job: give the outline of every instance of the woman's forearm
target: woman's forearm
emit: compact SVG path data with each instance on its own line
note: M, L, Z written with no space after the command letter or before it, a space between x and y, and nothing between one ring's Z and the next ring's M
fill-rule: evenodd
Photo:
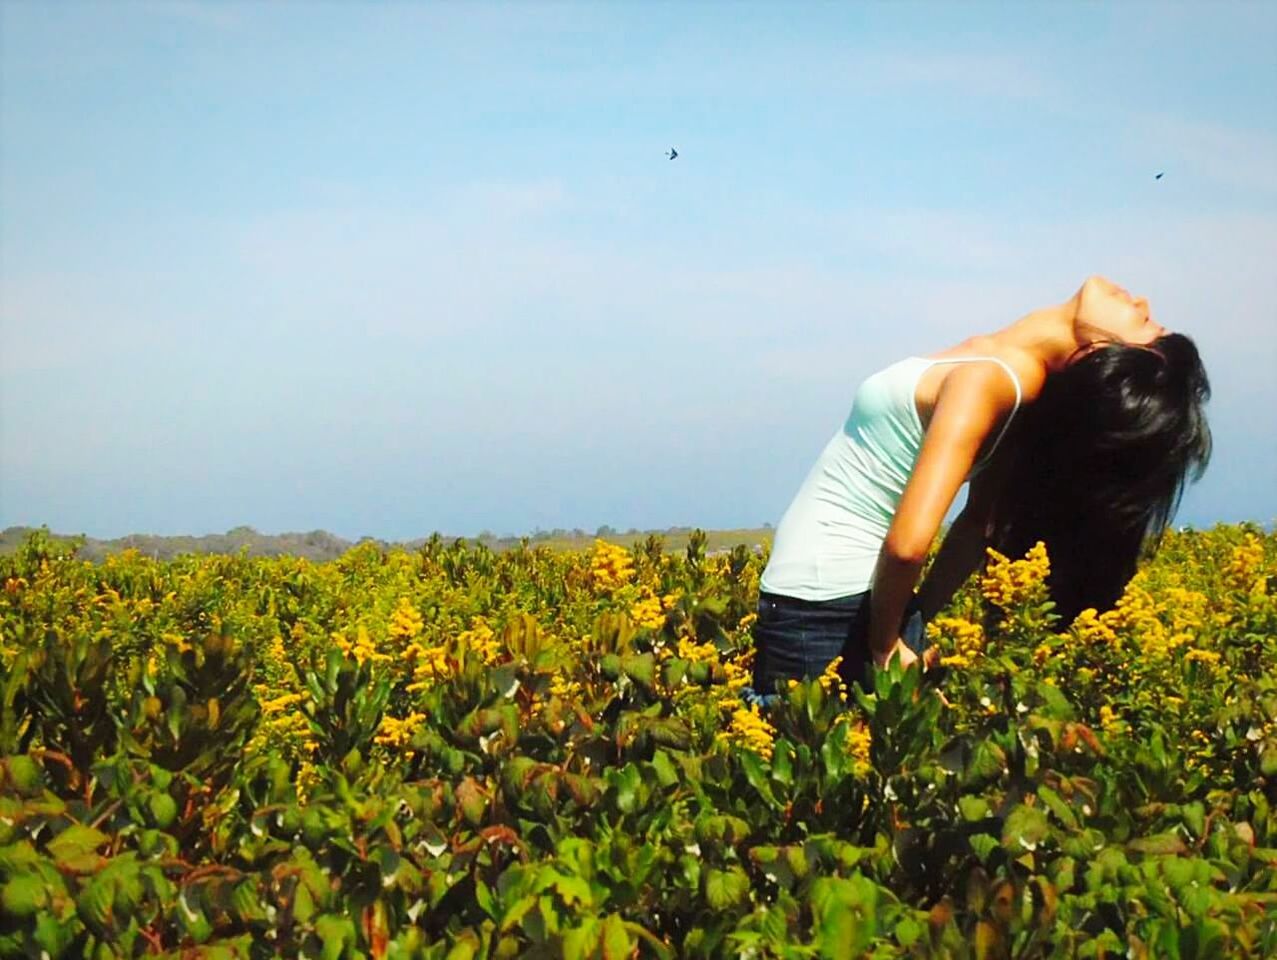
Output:
M935 559L919 591L919 604L924 620L930 620L950 602L951 598L983 560L987 541L984 535L984 523L961 513L948 530Z
M867 638L871 654L876 657L885 656L897 642L906 607L913 596L913 590L925 560L899 556L883 546L877 562L870 597L870 620Z

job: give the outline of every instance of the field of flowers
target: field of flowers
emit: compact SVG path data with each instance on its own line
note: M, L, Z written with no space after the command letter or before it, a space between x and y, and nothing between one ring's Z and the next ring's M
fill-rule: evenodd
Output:
M762 557L743 548L707 557L703 535L672 556L658 541L562 554L528 546L503 553L434 539L412 553L363 544L332 563L216 556L159 562L126 552L93 565L39 533L0 565L0 957L841 957L1274 957L1277 946L1277 534L1243 524L1170 534L1115 607L1059 623L1045 597L1046 553L991 558L929 629L944 669L879 673L873 693L841 689L836 674L792 686L776 710L761 715L743 704Z

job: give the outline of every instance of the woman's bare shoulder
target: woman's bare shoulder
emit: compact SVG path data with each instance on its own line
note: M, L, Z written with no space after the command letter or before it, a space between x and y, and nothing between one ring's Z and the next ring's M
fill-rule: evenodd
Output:
M1046 368L1038 358L1026 349L997 342L996 338L985 335L977 335L941 353L932 356L938 359L972 356L992 357L1002 361L1013 370L1020 385L1022 394L1022 402L1032 402L1040 393L1046 380Z

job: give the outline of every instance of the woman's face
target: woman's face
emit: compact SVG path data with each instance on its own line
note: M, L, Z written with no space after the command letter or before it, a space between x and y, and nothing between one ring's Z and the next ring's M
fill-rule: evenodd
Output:
M1087 278L1080 290L1076 321L1098 329L1119 342L1136 345L1148 345L1167 332L1164 327L1152 320L1147 300L1142 297L1133 297L1123 288L1104 277L1096 275Z

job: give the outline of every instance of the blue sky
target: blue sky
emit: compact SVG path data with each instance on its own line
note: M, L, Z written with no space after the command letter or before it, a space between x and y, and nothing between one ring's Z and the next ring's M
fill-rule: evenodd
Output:
M0 3L0 525L35 524L102 537L134 532L207 533L246 523L266 532L313 529L390 538L573 527L755 526L778 519L865 375L905 355L931 353L1069 296L1096 271L1149 298L1158 321L1195 338L1211 375L1215 456L1205 479L1187 493L1177 523L1277 519L1277 4L1266 3L554 4Z

